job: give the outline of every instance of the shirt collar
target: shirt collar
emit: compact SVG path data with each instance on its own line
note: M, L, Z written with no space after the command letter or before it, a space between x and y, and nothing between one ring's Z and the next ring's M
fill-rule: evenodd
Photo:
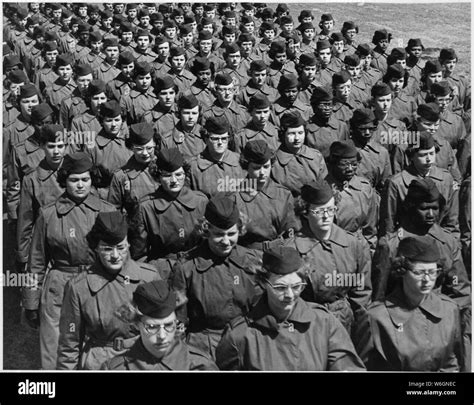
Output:
M45 181L53 175L56 177L57 175L57 170L55 170L51 169L49 165L47 164L46 159L42 159L38 166L37 172L38 174L38 179L43 182Z
M156 196L153 200L153 204L156 210L160 212L163 212L167 210L171 204L175 204L178 203L187 208L193 210L198 206L198 200L193 192L188 187L184 186L183 188L176 198L172 199L170 195L165 192L161 186L155 194Z
M75 206L79 205L84 204L94 211L99 212L101 208L101 200L96 196L90 193L85 200L78 204L69 198L69 197L65 192L55 201L56 208L59 215L64 215L70 212Z
M242 247L238 245L235 246L227 257L223 258L216 256L210 249L207 241L204 241L199 248L199 255L193 259L196 266L197 271L202 273L208 270L215 264L228 263L230 262L239 268L243 270L248 273L254 273L255 271L248 261L246 253Z
M236 168L239 164L238 159L238 155L235 155L228 150L224 154L222 160L218 162L212 160L207 149L207 147L198 159L198 166L200 170L205 170L212 166L216 164L225 164Z

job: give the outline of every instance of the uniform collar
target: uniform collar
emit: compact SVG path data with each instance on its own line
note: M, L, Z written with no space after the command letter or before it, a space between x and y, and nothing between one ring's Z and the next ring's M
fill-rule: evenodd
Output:
M169 370L183 370L183 365L186 363L185 358L187 351L184 342L177 337L174 343L172 350L160 359L155 358L152 354L147 351L139 337L137 341L128 352L124 355L126 364L130 370L151 370L156 368L160 365Z
M153 204L155 208L158 212L164 212L169 208L171 204L175 203L174 204L178 203L187 208L193 210L198 206L198 201L194 193L185 185L176 198L172 199L164 190L161 186L157 191L153 199Z
M295 239L295 244L298 251L302 254L306 254L313 249L316 245L321 244L325 244L329 242L336 244L342 247L349 247L349 240L347 234L340 228L335 224L332 225L331 235L327 241L319 241L312 235L308 225L305 223L307 237L303 238L299 238Z
M86 199L79 204L70 199L66 193L63 193L56 201L55 206L56 204L57 213L60 215L64 215L68 213L76 206L84 204L94 211L99 212L101 208L101 202L99 198L91 193L90 192Z
M96 142L98 146L102 148L108 145L109 143L114 142L118 144L119 145L124 145L124 141L126 141L120 135L113 138L107 136L104 131L100 131L100 132L96 138Z
M46 159L43 159L39 164L37 169L38 179L43 182L50 178L53 174L54 175L56 176L57 172L57 170L55 170L51 169L49 165L47 164Z
M283 146L279 148L276 154L276 156L280 164L283 166L287 165L290 161L298 156L301 156L307 159L312 160L314 159L314 157L311 153L310 149L305 145L303 145L299 152L296 154L285 151Z
M328 174L326 178L326 180L332 187L336 192L340 191L345 190L350 193L350 190L362 191L363 187L359 177L355 175L354 175L350 181L347 181L341 182L335 179L332 174Z
M239 193L242 199L247 202L253 201L258 194L261 193L265 195L270 199L272 199L276 198L277 194L276 189L276 184L270 177L267 182L263 188L259 191L253 192L246 191L242 191Z
M148 168L148 165L141 164L136 160L134 156L132 156L127 162L125 166L124 165L123 170L127 175L132 180L136 178L144 171Z
M250 264L249 264L243 248L238 245L235 246L227 257L223 258L216 256L210 249L206 240L198 248L199 253L194 259L195 266L197 271L201 273L205 272L211 268L212 266L217 265L224 263L231 263L238 267L246 272L254 272Z
M205 170L209 168L214 165L221 165L225 164L229 166L236 167L238 166L238 155L237 157L228 150L225 152L221 161L215 161L211 158L207 149L207 147L198 159L197 164L200 170Z
M334 115L331 115L328 121L324 121L315 115L314 114L310 120L309 124L314 124L318 126L319 127L329 127L335 130L338 128L337 123L333 116Z
M24 148L25 146L25 151L28 153L32 153L40 149L41 149L41 147L37 139L36 133L29 137L25 140Z

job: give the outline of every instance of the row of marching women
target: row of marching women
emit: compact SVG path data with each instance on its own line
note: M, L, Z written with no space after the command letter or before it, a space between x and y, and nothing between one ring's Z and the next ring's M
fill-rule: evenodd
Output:
M419 38L408 39L405 47L389 47L393 35L385 29L363 34L354 21L337 22L329 12L317 20L309 9L292 16L287 4L241 3L204 4L106 3L4 3L3 31L3 197L10 235L15 237L15 271L28 274L21 305L28 326L38 329L41 369L138 370L305 370L467 371L471 368L470 83L457 69L458 55L449 45L429 59Z

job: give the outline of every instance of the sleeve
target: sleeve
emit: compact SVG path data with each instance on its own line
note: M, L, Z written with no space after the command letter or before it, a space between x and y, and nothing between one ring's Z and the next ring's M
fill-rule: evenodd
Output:
M216 349L216 364L220 370L243 370L243 354L240 349L241 345L236 341L235 330L228 324L218 345Z
M28 260L28 251L30 244L34 222L34 210L33 203L32 186L30 185L31 179L27 177L24 178L21 190L21 195L18 213L17 232L17 260L21 263L26 263Z
M134 260L138 260L143 257L147 254L147 247L148 233L146 227L143 211L141 205L138 212L135 216L130 234L130 247L131 255Z
M390 269L391 265L390 258L390 250L387 238L383 236L379 241L373 257L372 266L372 299L375 301L383 300L386 294L386 291L390 274Z
M385 186L381 197L380 206L379 233L379 237L383 236L386 234L395 230L396 220L398 208L398 191L394 182L389 179Z
M108 194L107 201L114 205L119 211L123 205L122 184L122 176L119 176L121 172L117 172L113 175Z
M9 219L17 220L17 218L20 195L21 184L20 181L20 169L16 149L12 147L10 150L9 164L7 168L7 211Z
M30 248L27 270L28 278L28 286L25 286L22 290L22 303L24 308L28 310L35 310L39 309L40 303L41 292L46 270L50 260L48 245L46 238L46 222L43 209L42 211L41 209L39 217L35 225Z
M357 354L348 333L342 324L331 314L329 314L328 323L329 328L328 332L329 338L327 371L365 371L365 367L362 361Z
M279 219L279 224L278 229L279 235L284 233L283 237L289 237L288 233L291 233L292 230L296 232L297 224L296 218L295 216L294 199L291 193L292 192L288 192L286 200L282 204L283 206L282 215Z
M449 181L449 190L447 190L448 197L448 201L446 201L446 205L440 217L440 225L448 230L459 240L460 236L459 231L459 184L455 181L449 176L451 181Z
M365 223L362 228L362 233L369 244L371 253L374 251L377 243L378 228L379 214L379 200L374 188L370 187L365 193L367 210L367 217Z
M189 281L191 277L191 274L187 274L186 268L186 264L182 260L178 260L173 267L169 280L169 284L173 290L189 298L187 293L189 286ZM187 305L183 305L175 311L176 312L178 319L186 324L188 323L188 316Z
M81 315L80 300L77 292L74 287L74 278L67 283L65 290L65 294L62 306L59 327L59 339L57 365L57 370L78 370L81 351L85 333Z
M69 108L70 108L66 102L67 99L63 99L61 103L59 113L59 124L66 128L67 130L70 126L69 117Z
M386 153L388 154L384 154L383 162L383 166L381 175L380 184L374 186L376 187L378 191L382 190L387 180L391 175L392 177L392 169L390 159L388 152Z
M463 358L462 342L461 333L461 326L459 309L456 307L454 310L454 323L455 329L453 333L453 346L448 346L451 350L444 362L439 371L442 372L456 372L460 371L460 364L462 364Z

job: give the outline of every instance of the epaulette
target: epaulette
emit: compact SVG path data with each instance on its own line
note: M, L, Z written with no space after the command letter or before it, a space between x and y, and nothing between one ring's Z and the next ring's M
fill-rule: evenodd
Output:
M229 322L228 321L227 327L232 330L237 328L238 326L243 325L248 325L249 323L246 317L240 316L236 318L235 318Z
M136 262L141 269L149 270L150 271L154 272L158 272L158 268L153 265L149 263L140 262Z

